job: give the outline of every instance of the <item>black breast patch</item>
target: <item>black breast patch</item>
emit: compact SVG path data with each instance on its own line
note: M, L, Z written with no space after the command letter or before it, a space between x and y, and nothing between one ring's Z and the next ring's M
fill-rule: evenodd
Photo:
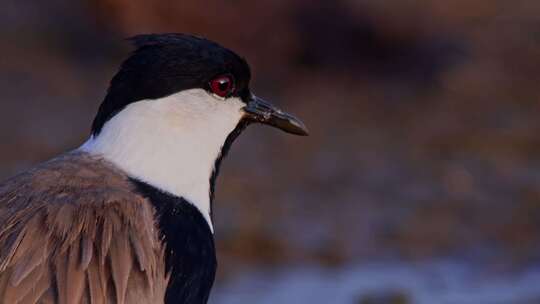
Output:
M198 209L183 198L169 194L138 180L131 179L140 194L149 199L155 208L161 236L166 247L165 261L167 269L172 274L166 291L165 304L206 304L214 281L217 267L217 262L215 253L214 238L209 226L205 219Z

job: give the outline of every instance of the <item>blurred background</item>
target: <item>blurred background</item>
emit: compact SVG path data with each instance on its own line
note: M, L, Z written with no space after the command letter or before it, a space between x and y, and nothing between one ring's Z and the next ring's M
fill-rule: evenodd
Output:
M119 63L132 49L123 39L137 33L180 32L203 35L237 51L248 59L254 72L253 87L257 93L302 118L311 131L310 138L292 137L265 127L251 127L237 140L222 169L215 204L216 236L220 268L211 303L351 303L355 304L466 303L540 303L540 42L540 2L534 0L446 1L348 0L326 1L289 0L179 1L106 0L78 1L28 1L2 0L0 10L0 89L2 93L0 116L0 178L4 178L77 146L87 138L94 114Z

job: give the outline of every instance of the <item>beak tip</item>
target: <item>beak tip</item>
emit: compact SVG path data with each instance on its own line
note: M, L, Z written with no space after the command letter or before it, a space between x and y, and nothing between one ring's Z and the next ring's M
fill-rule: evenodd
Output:
M297 126L298 128L294 134L301 136L309 136L309 131L306 126L302 124L302 125Z
M296 118L292 116L288 115L288 117L287 124L281 129L288 133L300 136L308 136L309 132L307 128L303 122Z

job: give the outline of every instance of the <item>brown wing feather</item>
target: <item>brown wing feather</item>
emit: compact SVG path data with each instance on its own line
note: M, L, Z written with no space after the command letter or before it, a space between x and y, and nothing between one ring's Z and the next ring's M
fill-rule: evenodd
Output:
M168 281L163 260L163 248L156 229L151 204L143 198L133 193L127 178L105 162L80 153L72 153L46 163L35 169L14 178L0 186L0 303L27 304L45 303L62 304L162 303Z

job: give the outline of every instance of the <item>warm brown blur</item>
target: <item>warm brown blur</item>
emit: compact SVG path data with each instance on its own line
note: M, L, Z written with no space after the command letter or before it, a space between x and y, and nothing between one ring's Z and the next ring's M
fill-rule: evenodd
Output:
M361 0L321 1L294 0L183 1L96 0L92 1L10 1L0 4L0 80L1 100L0 123L0 178L4 178L80 144L88 136L91 120L119 63L131 49L122 39L138 33L180 32L197 34L215 40L245 56L252 67L254 78L252 85L257 94L302 119L311 131L310 137L294 137L266 127L253 126L238 139L221 171L214 209L220 265L220 282L241 273L241 267L282 266L304 264L338 267L384 259L414 262L441 258L464 259L491 269L526 268L540 259L540 1L464 1L397 1Z

